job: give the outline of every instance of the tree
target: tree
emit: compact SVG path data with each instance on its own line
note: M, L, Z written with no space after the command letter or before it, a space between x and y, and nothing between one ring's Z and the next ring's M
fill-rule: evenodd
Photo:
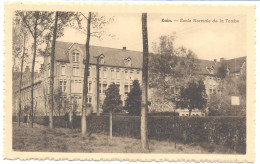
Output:
M33 38L33 57L32 61L31 80L31 116L32 118L31 123L31 127L33 127L33 120L34 112L33 114L34 100L34 96L33 98L34 90L34 74L35 62L37 50L37 46L41 44L39 41L40 41L40 39L44 34L50 27L50 24L52 24L52 21L49 19L53 13L52 12L34 11L16 11L15 16L16 14L16 19L23 24L23 25L29 32Z
M85 135L87 132L86 112L87 109L86 108L88 107L87 102L88 84L88 79L89 73L88 75L89 61L90 55L89 50L90 38L90 34L91 16L91 12L89 12L88 20L87 25L87 31L86 48L85 66L84 73L84 77L83 90L83 94L82 111L81 128L82 135Z
M74 28L87 35L86 44L86 49L85 66L84 73L83 92L82 110L81 129L82 135L85 135L87 132L87 128L86 130L87 125L87 121L85 116L86 114L90 114L91 113L86 110L90 111L91 110L87 103L88 83L88 77L89 59L90 55L89 50L90 38L92 37L96 37L100 39L105 32L104 29L105 25L113 20L112 18L108 20L103 16L99 16L98 13L95 13L89 12L88 17L83 14L84 13L79 12L75 14L74 21L71 22L71 26ZM83 20L87 21L86 25L88 26L86 27L84 26L82 22L84 22ZM75 24L76 21L76 26Z
M60 116L69 111L67 109L68 107L70 102L69 101L67 94L64 92L63 92L61 88L58 88L54 93L54 104L56 105L54 105L56 110L53 110L53 111L55 114L56 115Z
M69 25L70 22L75 19L74 18L76 14L73 12L57 12L56 10L54 18L50 17L51 22L54 22L54 24L50 26L47 32L43 37L42 42L44 42L46 44L46 48L43 50L39 50L41 55L44 56L48 54L49 56L49 51L48 53L50 43L51 41L51 48L50 57L51 55L50 79L49 87L50 93L49 99L50 104L49 113L49 128L52 129L53 127L53 121L54 101L54 73L55 53L55 49L56 39L62 36L63 35L64 27Z
M148 103L148 60L148 53L149 55L148 48L148 43L147 24L147 13L142 13L142 28L143 46L143 59L142 78L142 94L141 119L141 125L140 129L142 148L145 152L148 148L148 142L147 137L148 139L147 121Z
M129 114L134 115L140 115L141 111L141 97L142 93L139 82L138 80L134 80L133 83L133 87L128 95L126 102L126 106L127 110L129 113Z
M188 108L189 111L189 115L191 115L192 109L197 108L201 110L204 109L207 103L207 97L206 95L204 82L201 80L200 79L197 83L195 80L191 80L188 84L187 88L185 88L181 91L182 105L184 107Z
M220 66L217 67L217 75L218 77L223 79L224 78L226 77L227 73L227 68L226 70L227 66L226 67L225 63L220 63Z
M151 54L151 60L149 60L149 85L152 90L152 94L157 96L151 96L152 100L151 110L158 111L159 109L166 111L170 110L175 109L176 103L180 98L180 94L176 94L177 92L174 93L175 89L173 88L182 88L190 80L197 68L198 62L197 58L195 53L188 49L182 46L178 47L175 46L175 42L176 34L174 33L171 35L164 35L160 37L159 43L153 43L153 49L156 54Z
M153 43L153 49L155 53L156 54L151 54L151 60L149 60L149 76L151 77L149 81L149 85L152 87L159 87L161 86L162 88L169 84L167 80L168 77L173 77L176 79L182 78L189 79L193 75L197 68L198 63L196 59L197 58L196 54L192 51L182 46L177 48L174 46L174 42L176 37L175 34L171 34L173 35L164 35L160 37L159 43ZM176 81L171 81L174 82Z
M22 90L22 84L23 76L22 72L23 72L24 61L27 56L27 52L26 54L27 49L26 47L26 43L28 39L27 34L28 36L28 32L22 24L20 24L19 20L15 20L13 24L13 63L13 67L12 71L14 72L18 67L18 65L16 65L16 59L20 60L21 64L20 69L20 76L19 95L19 103L18 122L18 126L20 126L21 113L22 109L22 102L21 98Z
M209 115L212 116L220 115L223 116L245 116L246 114L246 68L241 71L241 75L239 77L225 76L222 80L223 86L223 90L221 94L214 94L214 93L209 96L208 106L209 108ZM232 106L231 103L231 96L238 96L240 101L240 105Z
M112 83L108 88L105 93L106 97L105 96L104 102L102 106L102 108L105 113L108 112L109 112L110 118L110 127L109 129L110 139L112 139L112 115L114 111L120 111L122 108L122 104L121 97L119 93L119 89L116 84Z
M51 61L50 78L50 89L51 95L50 93L51 101L50 107L49 124L49 128L52 129L53 129L53 112L54 108L53 110L54 104L54 93L53 95L54 89L54 68L55 52L55 47L56 41L57 29L58 15L59 17L58 12L55 12L55 20L54 24L53 39L52 44Z

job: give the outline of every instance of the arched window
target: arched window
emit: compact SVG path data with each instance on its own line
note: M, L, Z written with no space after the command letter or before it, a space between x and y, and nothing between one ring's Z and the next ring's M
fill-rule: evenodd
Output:
M80 59L79 55L80 56L79 52L75 51L77 52L73 52L72 55L72 62L79 62L79 57Z

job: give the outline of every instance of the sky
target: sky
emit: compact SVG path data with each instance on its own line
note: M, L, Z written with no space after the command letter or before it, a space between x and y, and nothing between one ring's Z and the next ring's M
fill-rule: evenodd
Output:
M222 58L229 59L244 56L246 56L246 18L241 15L220 15L222 14L214 15L195 15L197 14L190 15L180 14L182 15L174 14L148 13L148 18L147 22L148 26L148 33L149 51L153 53L152 43L159 43L159 37L163 35L171 35L175 33L174 47L183 46L191 50L201 59L212 60ZM98 13L108 18L114 17L113 22L104 26L105 34L99 39L92 37L90 43L92 45L116 48L120 49L125 46L129 50L142 51L142 34L141 13L128 13L124 14L110 13ZM86 35L72 28L66 28L64 32L64 36L57 40L69 42L86 43ZM212 21L214 19L218 21L217 23L209 23L193 22L193 19L202 20L208 19ZM236 19L239 23L227 23L224 19L229 19L231 20ZM180 19L185 20L189 19L192 22L180 22ZM162 22L162 19L167 19L173 22ZM220 19L224 20L224 24L219 22ZM115 35L115 37L109 37L109 34ZM174 20L178 20L179 22L174 22Z

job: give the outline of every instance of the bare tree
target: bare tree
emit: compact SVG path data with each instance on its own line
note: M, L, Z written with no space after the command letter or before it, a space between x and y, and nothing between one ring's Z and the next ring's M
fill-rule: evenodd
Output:
M33 127L33 118L34 112L33 114L34 102L34 91L34 75L35 63L37 51L37 46L42 43L39 43L39 37L40 39L49 28L52 21L50 20L49 19L53 13L52 12L28 11L17 11L16 14L17 19L26 27L33 38L33 57L32 61L31 80L31 118L32 116L31 123L31 127Z
M23 70L24 60L26 57L27 56L26 51L26 42L28 37L26 36L28 35L27 31L23 25L19 23L21 22L15 20L13 26L13 67L12 71L14 72L18 66L16 64L16 59L20 60L21 65L20 70L19 95L19 102L18 121L18 126L20 126L21 112L22 105L21 98L22 87L23 73L22 75Z
M20 125L21 114L22 102L21 98L22 90L22 83L23 77L22 79L23 75L22 76L23 72L23 68L24 60L26 54L25 50L26 52L26 33L24 33L23 46L23 51L21 61L21 65L20 78L19 93L19 108L18 121L19 127Z
M82 110L81 131L84 136L87 132L87 125L86 114L90 114L90 112L87 112L88 108L87 102L88 84L88 77L89 59L90 55L89 50L90 39L91 37L95 37L99 39L105 34L105 32L104 28L106 24L112 22L113 18L106 19L104 16L100 16L96 13L89 12L88 17L83 14L83 13L80 12L75 14L74 21L71 22L71 26L83 33L87 35L86 44L86 52L85 63L84 76L83 91ZM87 27L83 26L82 24L83 20L87 20ZM109 35L110 37L114 37L113 35ZM75 20L76 22L77 25L75 25Z
M89 53L90 35L91 17L91 12L89 12L87 24L87 31L86 48L86 57L85 64L84 75L83 92L82 112L81 127L82 136L83 134L84 136L87 132L86 112L88 105L87 107L87 102L88 84L88 79L89 73L88 75L89 61L90 53Z
M143 60L142 79L142 98L141 117L141 138L142 148L145 152L148 148L148 144L147 133L148 133L147 128L147 120L148 102L148 43L147 24L147 13L142 13L142 26L143 44Z
M50 80L50 96L51 100L49 117L49 128L52 129L53 129L53 117L54 97L53 91L54 85L54 68L55 52L55 47L56 41L57 29L58 15L59 17L58 12L55 12L55 19L53 35L52 47L51 58L51 62L50 77L51 75Z

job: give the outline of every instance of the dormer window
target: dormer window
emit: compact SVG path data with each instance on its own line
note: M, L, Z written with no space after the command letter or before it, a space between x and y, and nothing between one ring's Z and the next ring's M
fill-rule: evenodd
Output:
M104 64L104 57L100 57L100 64Z
M209 73L210 74L214 74L214 67L212 66L210 67L206 67L206 68Z
M72 55L72 61L75 62L79 62L79 52L73 52Z
M102 53L99 58L99 60L100 64L104 64L105 62L104 56L105 57Z
M131 64L131 58L129 57L125 59L125 66L129 66L130 68Z

